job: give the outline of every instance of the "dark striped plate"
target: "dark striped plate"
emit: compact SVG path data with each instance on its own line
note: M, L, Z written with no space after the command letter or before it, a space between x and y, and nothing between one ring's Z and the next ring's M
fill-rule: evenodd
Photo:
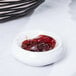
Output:
M0 1L0 22L3 22L11 20L22 17L30 13L36 8L43 2L45 1L43 0L23 0L19 1L7 1L9 2L5 1Z

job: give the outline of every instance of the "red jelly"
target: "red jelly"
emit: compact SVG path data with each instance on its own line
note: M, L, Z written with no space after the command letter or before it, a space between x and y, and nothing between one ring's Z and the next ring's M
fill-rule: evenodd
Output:
M56 42L52 37L45 35L40 35L36 38L23 41L21 47L26 50L36 52L41 52L51 50L55 47L56 43Z

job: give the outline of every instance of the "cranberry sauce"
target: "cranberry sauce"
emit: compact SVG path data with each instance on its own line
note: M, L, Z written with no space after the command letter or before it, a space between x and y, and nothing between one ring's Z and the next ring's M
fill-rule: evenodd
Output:
M41 52L51 50L55 47L56 43L56 42L52 37L45 35L40 35L36 38L23 41L21 47L26 50L36 52Z

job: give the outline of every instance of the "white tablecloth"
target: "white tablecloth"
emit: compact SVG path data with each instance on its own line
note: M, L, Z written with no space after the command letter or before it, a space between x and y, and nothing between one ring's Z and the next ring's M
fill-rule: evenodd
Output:
M75 9L75 3L73 7L73 4L74 2L70 4L70 7L68 7L68 5L70 2L70 0L50 0L52 1L47 1L47 2L43 4L38 8L36 10L32 15L19 19L4 23L1 23L0 26L0 76L76 76L76 24L75 20L76 21L74 17L75 15L75 13L73 13ZM63 44L65 48L66 53L64 57L65 58L60 61L52 65L44 67L32 67L24 64L14 59L11 54L11 46L14 39L21 31L29 30L33 30L35 29L40 30L44 30L56 33L61 38L63 42ZM72 0L74 1L76 0Z

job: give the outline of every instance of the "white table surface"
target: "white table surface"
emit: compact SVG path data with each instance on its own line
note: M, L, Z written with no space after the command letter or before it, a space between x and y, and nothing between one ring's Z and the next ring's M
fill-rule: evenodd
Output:
M31 16L29 16L19 19L4 23L1 23L0 26L0 76L76 76L76 15L75 11L76 7L76 1L74 0L73 1L70 5L70 7L68 7L68 5L70 2L70 0L48 0L47 2L43 4L38 8L36 10ZM32 67L24 64L14 59L11 54L11 46L14 39L21 31L29 30L28 31L31 29L33 30L35 29L40 30L44 30L56 33L58 35L59 35L63 42L63 44L65 48L66 53L64 57L65 58L60 61L52 65L51 65L44 67Z

